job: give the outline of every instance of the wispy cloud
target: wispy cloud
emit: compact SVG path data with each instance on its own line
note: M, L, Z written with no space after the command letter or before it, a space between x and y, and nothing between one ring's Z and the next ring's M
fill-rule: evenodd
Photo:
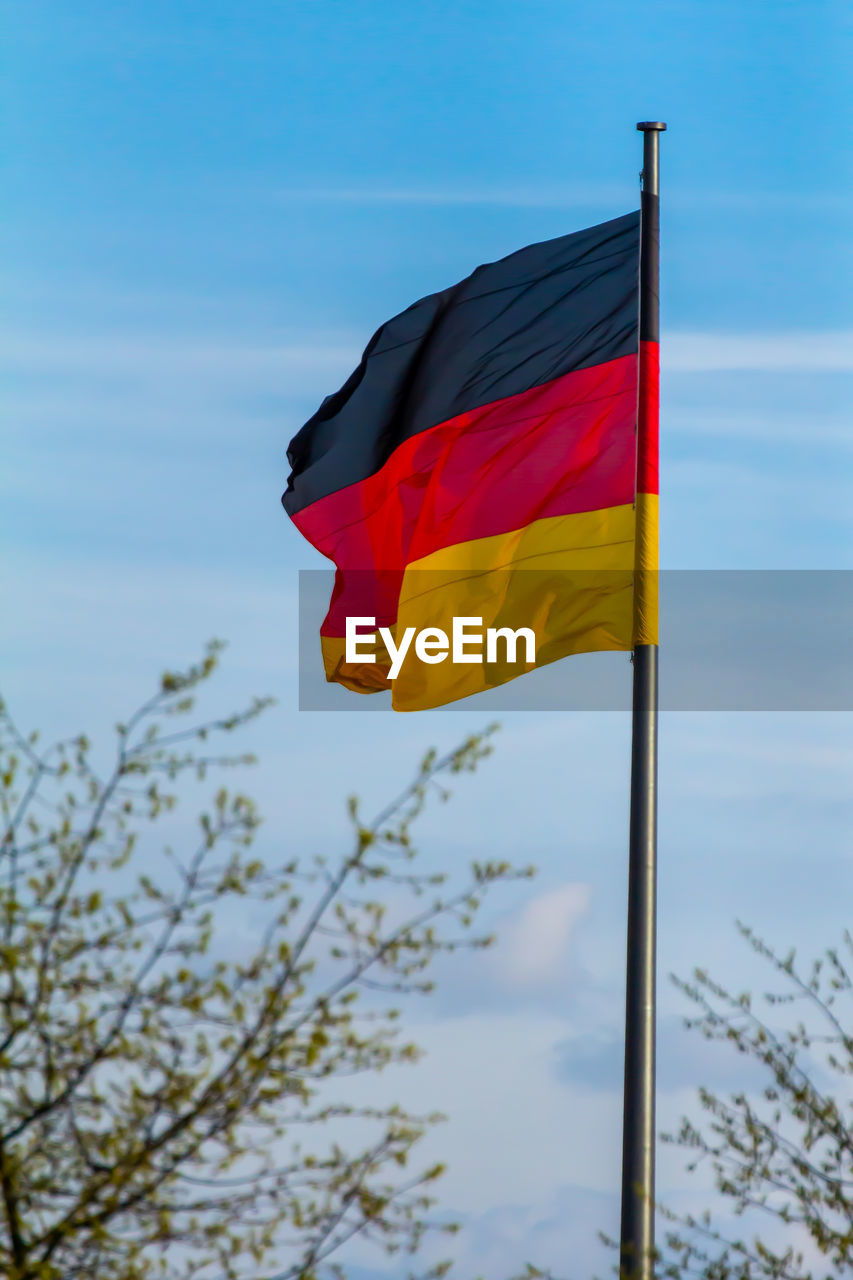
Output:
M600 184L531 183L521 180L516 184L468 186L448 184L443 186L379 185L372 187L353 185L283 188L276 193L276 202L291 205L301 204L400 205L431 207L487 206L495 207L557 209L588 208L638 202L638 183ZM688 211L723 209L735 213L765 212L769 209L783 209L789 212L840 215L853 210L853 192L840 191L694 190L676 188L666 192L667 207Z
M224 334L196 337L185 334L99 333L80 335L47 332L25 333L2 332L2 367L14 373L96 373L100 375L203 374L218 380L279 374L282 370L311 373L351 365L360 355L359 340L335 332L314 334L310 341L285 336L278 340L268 336L251 339Z
M512 986L527 986L547 982L563 973L565 957L576 925L589 909L590 888L587 884L569 883L549 890L528 902L517 919L510 924L498 956L506 979Z
M784 373L789 372L808 372L812 373L853 371L853 331L759 333L683 332L663 333L661 343L661 362L665 372L702 372L743 371Z
M849 419L813 409L810 413L781 413L769 404L766 413L741 414L731 411L732 400L719 396L716 404L698 409L692 405L662 402L662 429L670 440L673 435L705 443L707 437L730 437L739 441L803 444L807 441L812 449L816 442L846 450L853 449L853 436Z
M311 373L349 368L358 360L368 335L365 331L318 330L308 335L251 336L222 333L208 335L128 333L120 335L94 332L82 335L53 332L0 332L1 366L10 373L97 373L103 375L194 373L220 379L280 375L282 371ZM853 330L830 330L774 333L703 331L664 331L662 338L662 362L665 373L738 371L769 372L853 372Z
M521 182L517 185L471 187L453 187L379 186L374 188L350 186L284 189L277 194L278 202L290 204L309 203L328 204L445 206L496 206L522 208L563 208L596 207L609 203L620 203L630 198L630 190L624 185L574 186L534 186Z

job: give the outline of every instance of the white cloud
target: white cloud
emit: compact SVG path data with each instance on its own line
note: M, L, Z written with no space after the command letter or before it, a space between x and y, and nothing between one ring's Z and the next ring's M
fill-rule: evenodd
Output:
M280 377L282 371L311 372L350 367L360 354L359 340L337 333L315 333L309 342L285 337L278 341L269 336L251 341L227 333L197 337L180 334L127 333L123 336L95 332L81 336L62 333L2 332L3 367L17 373L97 374L100 378L115 375L143 376L196 373L222 380L238 378Z
M721 403L710 409L696 409L693 405L682 406L664 401L662 405L662 434L669 440L676 436L681 444L702 442L699 447L708 448L708 437L724 437L728 448L730 441L778 445L782 443L813 447L817 442L835 448L846 450L853 448L853 439L848 418L833 416L814 410L807 414L779 414L769 407L766 413L747 415L730 412L731 401Z
M275 196L276 202L288 204L301 203L375 205L457 206L478 205L526 208L565 209L577 207L639 203L639 187L629 183L584 185L552 184L534 185L521 181L501 185L463 186L448 185L431 187L406 185L314 187L280 189ZM826 191L800 192L693 190L676 188L666 193L667 208L706 211L712 208L744 213L784 208L787 212L847 213L853 205L853 196L848 192Z
M661 361L664 372L716 372L721 371L786 372L833 372L853 370L853 331L826 331L820 332L741 333L699 332L664 332L661 339Z
M596 206L626 200L627 188L623 185L534 187L521 183L507 186L457 187L413 187L409 186L368 188L360 187L296 188L279 191L277 201L284 203L402 204L428 206L484 205L527 208L569 208L581 206Z
M528 902L517 919L507 929L504 941L496 958L508 982L515 986L530 986L548 981L565 972L564 961L576 924L587 912L590 901L590 888L588 884L570 883L549 890Z
M406 1034L427 1051L418 1065L388 1068L381 1077L355 1077L346 1085L355 1106L392 1098L418 1114L438 1109L450 1118L431 1132L419 1148L418 1161L447 1160L450 1168L441 1185L442 1202L464 1212L483 1212L501 1203L530 1203L545 1200L555 1186L568 1183L605 1193L618 1184L621 1102L618 1092L596 1092L568 1087L557 1079L553 1067L553 1045L567 1034L567 1021L549 1015L479 1015L430 1023L407 1022Z
M348 372L359 359L367 334L332 330L299 335L266 335L250 338L222 333L205 335L134 333L121 335L93 332L88 334L1 332L2 364L7 371L19 373L146 377L202 375L221 381L264 378L279 388L282 373L308 374ZM741 371L764 372L844 372L853 370L853 331L819 332L729 333L714 331L663 332L660 354L664 373Z

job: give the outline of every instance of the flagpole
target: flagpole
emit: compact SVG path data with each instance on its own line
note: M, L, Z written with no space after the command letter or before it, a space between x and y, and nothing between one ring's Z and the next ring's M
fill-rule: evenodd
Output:
M625 1055L620 1260L621 1275L627 1280L652 1280L654 1272L655 1125L655 1025L658 682L658 643L635 643L633 657L633 696L630 810ZM643 133L640 266L640 343L658 343L659 307L658 285L659 265L659 135L667 126L660 122L639 122L636 128ZM657 438L656 398L647 395L644 379L645 360L640 358L638 456L643 457ZM639 499L637 505L637 543L648 548L652 531L638 528L647 513ZM652 587L652 610L657 608L656 582ZM656 560L656 540L652 552Z

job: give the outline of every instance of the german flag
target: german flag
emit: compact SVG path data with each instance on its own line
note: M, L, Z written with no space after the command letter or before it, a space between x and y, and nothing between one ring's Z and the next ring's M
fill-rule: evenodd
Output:
M657 395L657 334L640 337L638 314L640 214L635 212L576 233L533 245L477 269L459 284L418 301L378 329L354 372L293 438L287 454L292 470L282 504L304 536L336 565L335 587L320 637L327 679L364 694L392 687L392 706L415 711L451 702L567 655L597 650L631 650L635 643L656 643L656 608L636 608L636 570L657 568L657 460L654 442L636 446L641 362L644 405ZM481 618L483 629L528 627L536 633L535 657L408 661L392 683L388 656L377 636L375 660L346 662L346 619L371 618L398 638L407 627L440 629L450 635L453 618Z

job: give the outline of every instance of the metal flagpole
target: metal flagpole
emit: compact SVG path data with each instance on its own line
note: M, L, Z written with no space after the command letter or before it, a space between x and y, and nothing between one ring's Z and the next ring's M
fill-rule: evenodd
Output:
M636 642L633 653L633 702L629 846L626 1012L620 1265L624 1280L652 1280L654 1269L656 885L658 685L658 644ZM659 135L667 126L660 122L640 122L636 128L643 132L640 267L640 342L658 343L659 305ZM656 400L646 396L642 371L646 362L641 357L638 432L657 433ZM638 438L638 453L642 456L647 441ZM638 525L643 516L643 503L637 501Z

